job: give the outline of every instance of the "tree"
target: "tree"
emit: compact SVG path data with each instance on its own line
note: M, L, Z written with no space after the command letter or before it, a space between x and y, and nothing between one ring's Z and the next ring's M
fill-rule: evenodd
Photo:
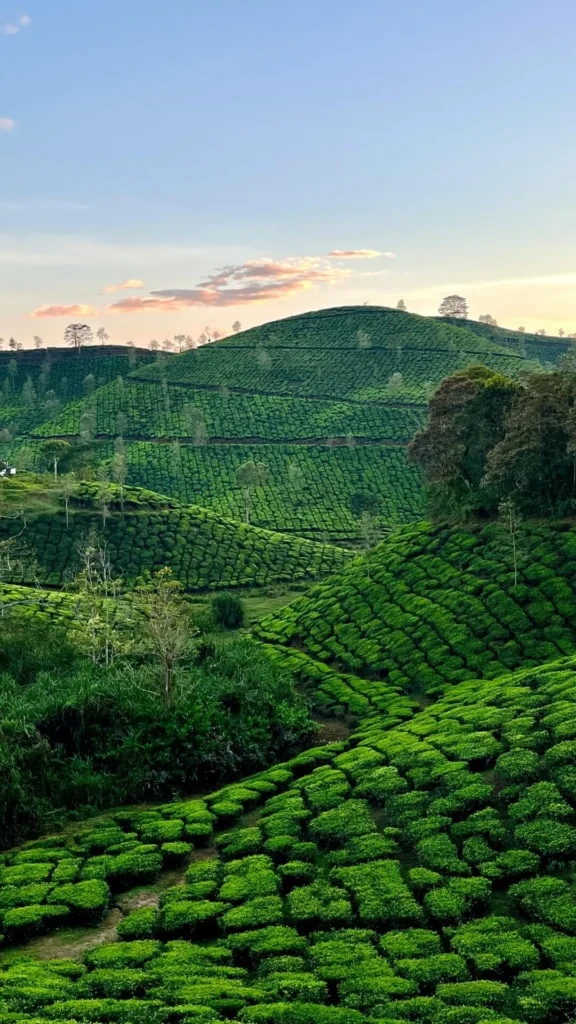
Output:
M1 352L4 348L5 341L4 338L0 338L0 350Z
M89 397L94 391L96 387L96 382L95 378L93 374L89 374L84 377L82 385L83 389L83 393L85 397Z
M524 326L520 326L517 328L517 332L521 333L525 333L525 328Z
M546 334L546 332L544 328L543 328L536 330L535 333L538 336L545 336Z
M174 336L174 343L177 348L179 353L181 353L185 345L186 341L186 334L179 334Z
M41 446L41 454L44 461L48 463L53 470L55 483L58 479L58 464L70 454L71 450L71 446L69 442L57 439L51 439L44 442Z
M287 473L288 483L294 494L296 503L298 502L305 483L305 474L299 465L295 463L289 463L287 467Z
M182 410L185 426L187 436L192 437L194 445L201 446L206 443L208 435L203 411L199 408L187 403Z
M127 466L126 449L123 437L119 436L115 439L114 446L114 454L111 464L111 480L118 485L119 490L121 513L124 517L124 489L126 484L127 474Z
M98 484L95 501L96 507L98 508L102 521L102 528L104 532L106 528L106 523L111 514L110 507L113 497L113 492L108 479L101 479Z
M24 405L29 408L35 405L36 401L36 393L33 384L32 379L29 375L23 387L22 394Z
M479 322L487 325L497 327L497 322L495 318L489 314L483 314L478 317Z
M237 482L239 487L243 490L245 503L245 520L246 524L250 524L251 495L254 488L265 484L268 478L269 468L266 464L252 461L247 461L238 468L237 473Z
M236 320L232 325L232 329L234 334L237 334L241 332L242 328L240 321Z
M394 396L400 393L404 385L404 380L403 375L399 372L395 372L389 377L387 384L387 389L390 395Z
M401 311L407 311L407 308L404 300L400 299L397 304L397 309Z
M55 418L61 408L61 404L57 398L55 393L52 389L46 392L43 405L44 417L48 420Z
M266 350L262 347L256 352L256 360L258 365L261 370L266 371L270 369L272 365L272 360L270 356Z
M16 351L17 349L17 343L14 337L10 337L9 342L9 347L12 351Z
M440 383L430 401L428 426L416 435L408 447L409 458L424 470L429 500L433 512L446 517L455 515L459 517L485 509L491 498L483 486L488 456L505 435L507 418L515 396L522 387L519 383L483 366L473 366L457 372Z
M173 702L174 671L180 663L194 654L195 648L193 641L198 632L193 624L191 609L186 601L182 584L174 578L170 568L164 568L152 574L147 574L138 580L134 593L136 613L146 622L136 649L141 653L152 655L159 661L162 673L164 694L168 706Z
M123 581L115 575L105 543L91 535L80 550L80 567L73 580L72 589L77 591L78 597L75 603L75 613L68 635L70 641L95 664L110 666L119 655L130 653L132 646L130 639L115 625L117 602L121 592Z
M109 339L109 336L104 327L102 327L97 330L96 334L102 346L106 344Z
M468 315L468 306L465 298L457 295L445 296L441 303L438 311L440 316L452 318L466 319Z
M149 347L151 351L158 351L159 347L160 347L159 343L156 339L152 339L149 344Z
M558 331L558 336L562 338L565 334L565 332L563 328L559 328Z
M65 473L60 479L59 492L64 503L65 507L65 515L66 527L68 530L69 524L69 507L70 501L77 488L77 481L75 475L72 473Z
M379 543L381 536L377 521L373 515L366 509L362 514L359 523L359 535L363 549L366 554L371 550Z
M358 348L362 350L367 351L372 345L372 341L369 332L363 329L359 329L356 334L356 343Z
M36 350L38 350L42 348L44 343L43 344L43 339L39 336L34 336L33 339L34 345Z
M68 325L65 331L64 338L65 343L76 349L79 354L82 347L93 342L93 335L90 326L85 324L76 323Z
M512 560L514 575L514 585L516 588L518 582L519 534L522 518L512 500L501 501L498 507L499 524L502 530L504 530L506 539L505 547L509 550Z
M80 418L79 431L80 441L84 444L93 440L96 430L96 413L94 408L90 405L85 408Z

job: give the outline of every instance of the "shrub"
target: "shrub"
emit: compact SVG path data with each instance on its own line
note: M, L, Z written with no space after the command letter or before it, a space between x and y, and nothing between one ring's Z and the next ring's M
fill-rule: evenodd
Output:
M219 917L229 908L225 902L196 901L170 902L165 906L160 915L159 930L167 938L178 936L189 938L199 938L218 934L219 928Z
M81 882L64 884L55 888L48 897L48 903L52 904L65 905L69 908L72 918L75 922L87 925L98 923L108 906L110 894L109 886L102 880L90 880Z
M143 907L132 912L120 922L117 928L118 935L123 939L132 940L152 938L155 933L157 928L159 915L156 909L148 907Z
M214 596L211 601L211 611L215 624L226 629L232 630L241 628L244 623L245 612L243 602L239 596L231 593L224 592Z
M312 838L327 846L336 847L343 846L351 837L363 835L376 831L376 827L366 801L346 801L336 808L322 813L310 823L309 830Z

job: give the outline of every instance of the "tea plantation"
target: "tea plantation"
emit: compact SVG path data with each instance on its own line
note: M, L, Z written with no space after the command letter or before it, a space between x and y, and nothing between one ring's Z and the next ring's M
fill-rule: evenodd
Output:
M154 354L147 350L120 346L104 346L77 350L57 348L34 351L0 352L0 429L8 429L13 434L26 433L53 415L68 403L84 397L86 393L112 381L155 359Z
M89 427L105 467L112 456L112 440L121 434L127 445L128 482L208 507L222 516L243 519L243 498L236 479L237 469L246 461L262 461L268 468L267 482L253 493L252 522L261 527L349 544L359 542L358 514L353 510L355 496L362 495L380 506L376 516L381 532L418 518L424 511L420 473L406 461L404 447L425 422L427 401L437 384L448 374L479 361L513 375L533 365L524 355L461 327L380 307L342 307L294 317L256 328L170 359L162 358L135 367L127 378L124 372L77 403L68 403L56 415L26 422L10 453L15 459L20 448L38 452L41 438L61 437L73 440Z
M421 1024L571 1022L576 1008L574 977L576 918L573 865L576 854L574 739L576 728L576 660L566 659L492 680L467 680L404 723L386 729L378 712L367 715L349 741L315 749L207 797L153 808L124 810L6 853L0 875L0 906L5 951L0 963L0 1004L3 1022L212 1022L231 1019L253 1024L362 1024L412 1021ZM125 889L149 889L151 898L119 921L116 941L91 947L77 959L35 959L34 948L17 945L61 926L96 926ZM153 892L162 870L188 864L181 884Z
M357 684L350 686L348 672L360 678L360 695L376 700L382 684L429 695L441 692L446 685L480 677L494 677L517 667L534 666L576 651L576 530L572 522L525 525L518 539L517 584L506 531L498 524L460 529L421 523L401 529L365 558L355 560L341 574L320 585L276 615L263 620L257 627L258 636L272 647L273 656L284 660L306 679L321 683L328 706L348 706L350 695L358 705Z
M114 572L128 583L147 570L153 572L167 566L188 590L236 586L260 586L271 582L313 578L335 571L350 557L350 553L336 547L271 532L224 519L203 508L189 506L139 489L125 488L122 497L117 486L85 483L78 488L70 500L67 518L63 500L55 507L53 494L44 512L28 496L29 509L23 541L32 557L14 566L14 582L30 584L36 581L55 587L69 584L79 564L79 551L95 533L105 545ZM0 541L21 535L23 526L20 518L0 518ZM11 575L8 566L4 568L4 579Z

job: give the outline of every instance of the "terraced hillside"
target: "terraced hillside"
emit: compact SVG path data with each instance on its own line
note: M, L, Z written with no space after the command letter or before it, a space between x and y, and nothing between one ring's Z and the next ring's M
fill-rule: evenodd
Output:
M0 909L6 952L0 963L0 998L4 1024L49 1022L214 1022L231 1019L250 1024L505 1024L568 1024L576 1010L574 967L576 920L573 863L576 853L576 790L573 735L576 729L576 660L565 660L491 680L467 680L405 723L386 729L377 713L367 717L349 741L315 749L203 799L120 812L7 853L0 880ZM78 955L78 931L10 952L11 946L61 926L95 926L113 905L102 933L115 940L104 944L84 938L85 953ZM180 883L155 887L155 880L179 864Z
M500 346L510 349L517 354L525 354L528 359L537 361L545 366L557 366L563 355L573 350L573 342L567 338L543 336L528 332L522 332L478 322L473 320L465 320L465 329L471 331L478 336L491 341ZM463 321L449 318L437 318L440 322L456 326Z
M517 581L515 585L513 556L506 531L497 524L459 529L421 523L403 528L364 558L356 559L338 575L315 588L275 616L267 617L257 627L257 634L273 656L321 693L326 707L366 714L371 706L379 709L393 693L438 694L448 685L480 677L493 678L508 670L536 665L576 651L576 529L572 522L525 525L517 538Z
M13 434L27 433L40 423L53 416L70 402L84 397L86 392L102 386L155 359L154 354L147 350L121 346L105 346L76 350L53 348L35 351L0 352L0 430L8 430Z
M14 560L12 578L9 564L2 564L2 579L19 584L33 584L36 580L48 586L66 587L79 563L79 551L95 533L105 545L114 572L129 583L147 570L155 571L168 566L189 591L210 588L263 585L274 581L311 580L340 568L351 555L345 550L300 538L270 532L222 518L205 509L182 504L175 500L136 488L120 488L109 484L83 484L69 497L68 510L57 486L50 489L45 482L30 484L20 478L17 482L3 482L3 498L13 489L11 506L22 509L24 515L0 518L0 541L13 538L26 547L26 556Z
M268 468L267 480L254 491L252 521L262 527L349 544L359 540L358 510L364 500L379 504L379 524L381 531L418 518L424 509L420 475L406 460L404 447L425 421L427 397L445 375L479 360L513 375L528 365L527 359L463 329L422 317L376 307L356 307L325 310L264 325L171 359L137 368L128 380L112 383L35 428L25 442L28 448L37 448L41 437L76 437L87 407L104 462L110 458L113 437L121 433L127 442L128 482L150 488L238 519L242 517L243 501L236 470L247 461L263 462Z

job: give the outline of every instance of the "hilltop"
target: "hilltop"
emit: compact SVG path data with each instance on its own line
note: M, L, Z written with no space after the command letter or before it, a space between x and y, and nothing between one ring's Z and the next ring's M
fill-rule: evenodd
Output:
M17 444L37 453L43 437L75 438L88 421L105 465L111 458L113 438L121 434L126 442L127 482L203 506L231 519L242 519L243 498L235 476L240 465L252 459L268 466L267 480L253 492L252 522L264 528L349 545L359 543L359 521L363 508L371 508L381 533L422 516L424 507L420 472L406 460L405 446L426 421L427 401L439 381L457 369L480 362L513 376L534 365L524 356L456 325L380 307L342 307L291 317L244 332L181 355L146 363L29 428Z
M39 582L50 587L66 587L81 564L81 549L94 538L104 545L114 574L122 577L127 585L147 570L153 572L167 566L189 591L245 586L260 586L273 582L313 579L334 571L345 563L351 554L339 548L264 530L222 518L207 510L137 488L120 488L113 484L84 483L77 486L66 502L57 484L20 477L13 481L3 481L1 495L9 510L20 513L12 518L0 518L0 542L14 537L17 551L24 548L25 554L15 561L11 572L8 564L1 565L3 581L20 584Z

